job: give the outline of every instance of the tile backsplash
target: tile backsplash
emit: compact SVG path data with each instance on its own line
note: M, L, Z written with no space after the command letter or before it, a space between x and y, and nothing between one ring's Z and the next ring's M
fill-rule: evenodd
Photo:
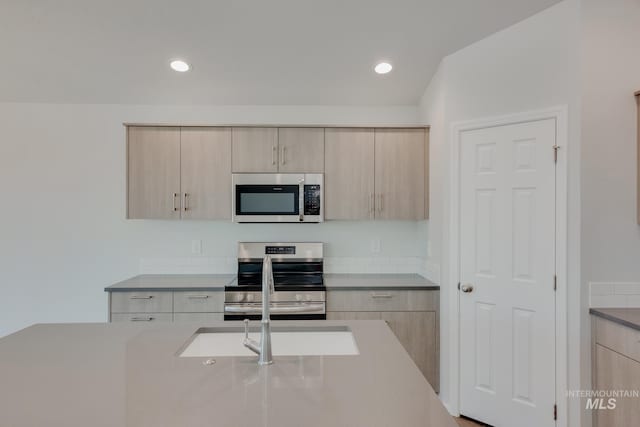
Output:
M590 307L610 308L619 307L631 307L635 308L640 307L640 283L632 282L589 282L590 292Z
M237 269L237 261L235 257L174 257L172 258L141 258L139 264L139 274L235 274ZM326 273L410 273L425 274L425 262L423 258L417 257L324 257L324 268Z

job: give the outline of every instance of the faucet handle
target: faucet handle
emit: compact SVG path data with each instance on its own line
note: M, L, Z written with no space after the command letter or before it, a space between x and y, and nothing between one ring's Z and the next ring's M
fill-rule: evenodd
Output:
M244 326L245 340L249 339L248 338L249 328L249 320L250 319L246 318L244 320Z

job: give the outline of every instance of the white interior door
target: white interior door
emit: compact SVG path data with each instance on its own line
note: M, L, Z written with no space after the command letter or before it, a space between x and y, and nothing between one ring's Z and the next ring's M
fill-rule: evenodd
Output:
M535 427L554 426L555 382L555 169L554 148L556 141L555 119L537 121L461 132L460 213L460 406L461 414L497 427Z

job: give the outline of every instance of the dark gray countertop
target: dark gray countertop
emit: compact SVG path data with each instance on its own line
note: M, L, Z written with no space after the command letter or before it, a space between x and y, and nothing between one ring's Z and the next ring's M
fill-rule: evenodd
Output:
M324 275L325 286L330 290L365 290L369 289L378 290L386 289L397 290L438 290L439 286L425 278L417 274L335 274L329 273Z
M347 325L353 332L360 354L356 356L300 356L276 357L273 365L259 368L254 357L218 357L215 364L204 365L205 358L179 358L175 354L203 324L138 325L134 324L39 324L0 339L0 426L95 427L162 427L214 425L218 427L289 426L323 427L330 426L371 427L395 426L412 427L456 427L455 423L417 367L383 321L314 321L310 322L287 322L287 325ZM205 326L222 327L241 325L234 322L211 322Z
M108 292L138 291L142 290L147 291L170 291L174 290L187 291L223 291L225 287L235 280L236 275L226 274L214 274L206 275L184 274L177 275L165 274L160 274L156 275L139 275L104 288Z
M591 308L589 313L611 321L640 331L640 308Z
M194 275L185 274L181 275L141 275L119 282L104 289L108 292L141 291L223 291L225 286L232 284L235 280L236 275ZM365 290L369 289L378 290L386 289L401 290L439 290L438 285L417 274L339 274L325 273L324 278L327 290Z

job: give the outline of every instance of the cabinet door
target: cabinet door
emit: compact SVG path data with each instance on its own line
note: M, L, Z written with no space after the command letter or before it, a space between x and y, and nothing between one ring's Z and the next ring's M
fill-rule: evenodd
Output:
M323 128L278 128L279 166L279 172L288 173L324 173L324 154L325 132Z
M327 320L381 320L381 313L377 312L326 312Z
M245 127L236 127L232 129L232 171L235 173L269 173L278 171L278 128Z
M386 321L391 329L418 367L435 390L438 390L437 357L436 312L381 312L382 319Z
M376 218L383 219L408 220L425 219L425 129L375 129L375 190L377 195L376 206Z
M172 313L115 313L111 315L111 323L130 322L136 322L142 324L148 323L169 322L173 322L173 317Z
M348 220L373 219L374 212L374 131L370 129L348 129L328 128L325 132L325 191L324 195L325 205L325 219L332 220Z
M173 316L173 321L177 323L184 322L209 322L224 321L224 313L180 313L176 312Z
M602 346L597 344L595 349L596 363L596 380L595 389L604 391L621 390L640 390L640 363ZM597 409L593 412L597 427L620 426L635 426L640 418L640 408L637 397L620 397L610 396L615 398L615 409ZM607 406L609 401L607 396L601 404Z
M231 128L200 127L181 128L181 175L182 219L230 219L231 215Z
M127 149L128 187L128 200L127 217L131 219L180 219L180 129L176 127L128 127Z

